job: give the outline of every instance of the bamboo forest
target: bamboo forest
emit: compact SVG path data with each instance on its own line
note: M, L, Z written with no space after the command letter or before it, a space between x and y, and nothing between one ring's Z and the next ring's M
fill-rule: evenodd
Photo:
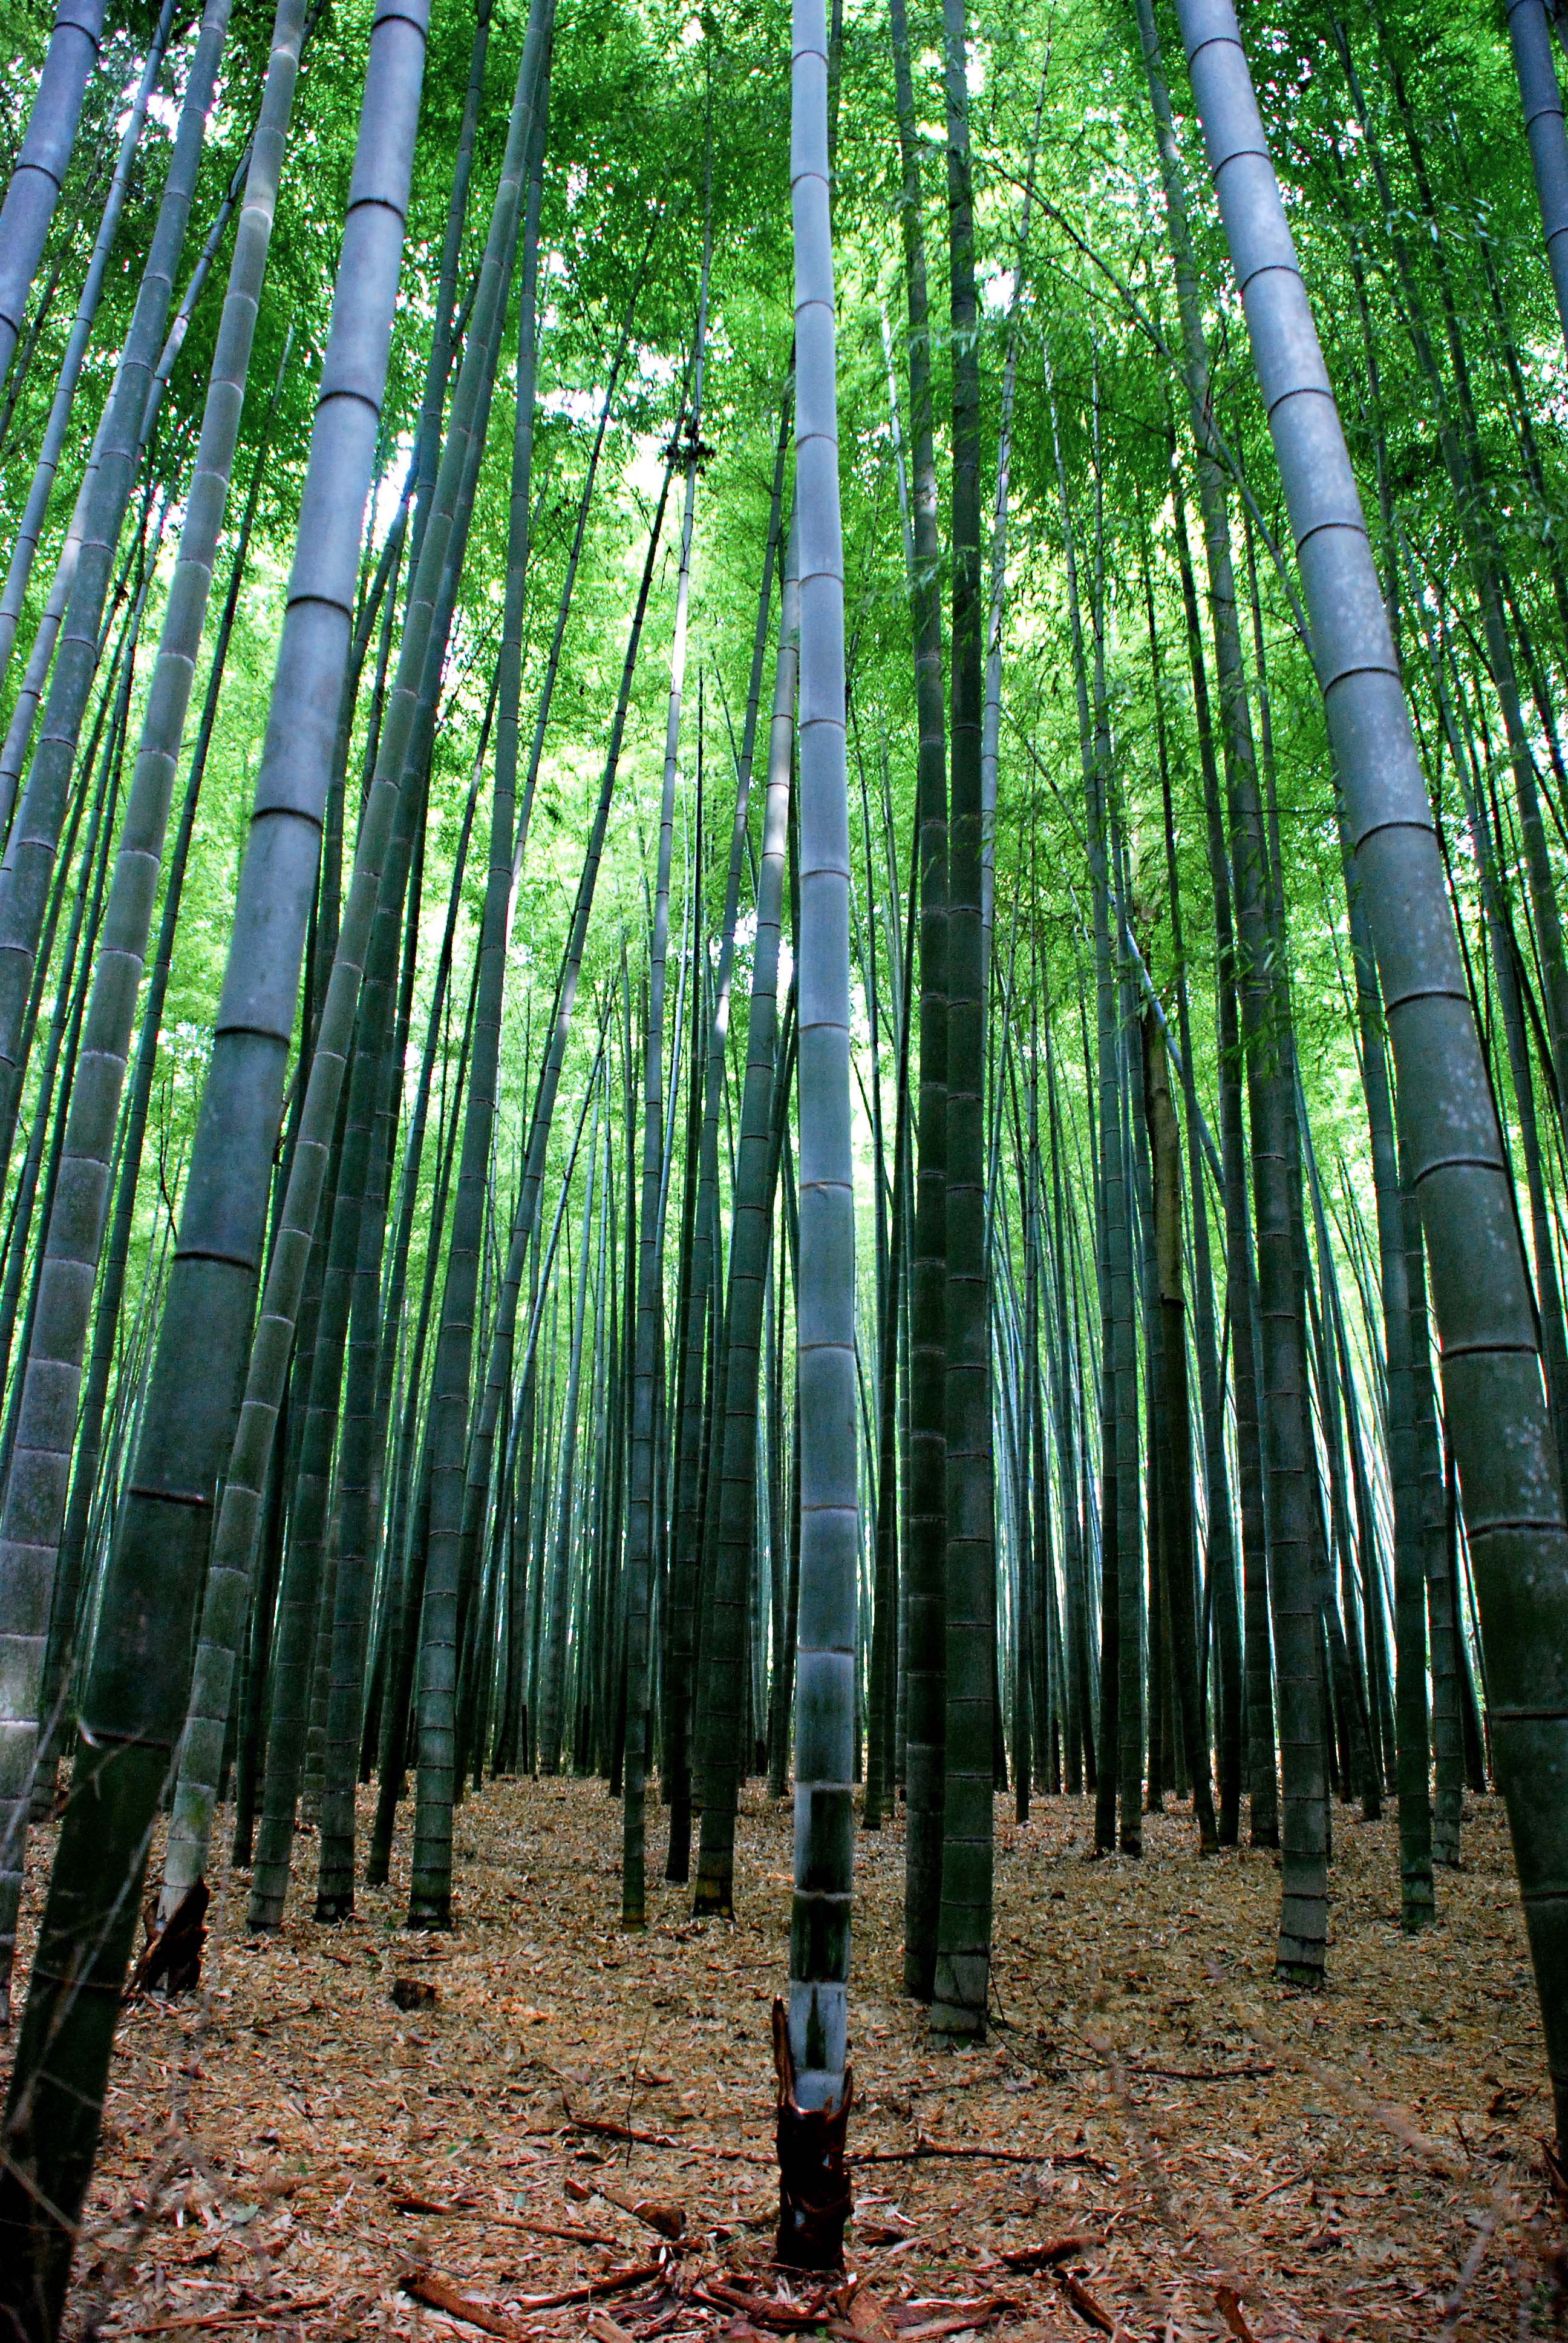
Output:
M1568 2302L1568 15L1563 0L0 0L0 2340L831 2338L1048 2343L1456 2343L1563 2333Z

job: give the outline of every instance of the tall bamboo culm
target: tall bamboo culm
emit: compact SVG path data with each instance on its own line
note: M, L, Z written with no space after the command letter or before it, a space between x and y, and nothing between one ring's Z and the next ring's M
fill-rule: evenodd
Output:
M1560 2137L1568 2132L1568 1848L1560 1820L1568 1804L1568 1546L1528 1278L1483 1053L1459 958L1441 857L1362 508L1231 0L1178 0L1189 69L1290 514L1332 744L1343 777L1356 874L1367 905L1395 1058L1400 1131L1426 1236L1447 1415L1457 1457L1486 1655L1494 1763L1508 1810L1542 2012Z
M799 1079L800 1165L797 1322L801 1515L797 1654L794 1878L788 2003L776 2005L781 2261L815 2268L838 2267L850 2201L843 2147L853 2087L846 2065L854 1831L851 1789L854 1751L859 1516L853 1190L849 1067L849 858L846 748L842 542L839 508L833 255L829 166L829 58L823 0L794 0L791 90L791 206L794 233L797 416L795 518L799 572Z
M11 1795L25 1796L41 1718L44 1644L65 1518L84 1356L108 1211L119 1113L131 1037L159 880L173 787L206 613L240 420L303 36L306 0L280 0L274 22L266 88L252 155L175 574L145 711L133 784L121 830L45 1248L35 1339L23 1363L16 1441L0 1515L0 1587L30 1586L38 1604L32 1715L6 1716L0 1727L0 1831L12 1845ZM0 1961L6 1961L15 1920L10 1885L22 1866L0 1875Z
M224 983L133 1475L104 1581L100 1629L83 1699L84 1746L61 1829L6 2104L0 2197L0 2305L26 2343L52 2343L62 2312L77 2221L95 2152L116 2016L153 1824L184 1721L190 1652L216 1483L227 1446L248 1332L352 616L356 578L384 387L425 58L425 0L379 0L370 31L358 140L269 716Z

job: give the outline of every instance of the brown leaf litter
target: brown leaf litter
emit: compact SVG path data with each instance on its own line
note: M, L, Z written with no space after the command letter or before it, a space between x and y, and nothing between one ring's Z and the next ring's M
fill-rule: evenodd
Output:
M1462 1872L1438 1875L1439 1925L1413 1941L1399 1930L1396 1828L1336 1814L1329 1989L1306 1997L1271 1981L1279 1879L1271 1855L1239 1849L1202 1862L1185 1808L1147 1818L1144 1859L1093 1861L1089 1803L1045 1800L1020 1828L999 1801L993 2032L980 2048L939 2054L900 1989L902 1833L859 1835L850 2024L860 2099L849 2133L857 2209L842 2281L785 2278L771 2262L776 2202L769 2012L787 1964L791 1819L752 1785L739 1824L736 1923L691 1920L689 1890L656 1885L646 1936L618 1928L619 1810L598 1783L494 1783L457 1815L453 1933L406 1935L407 1838L387 1890L359 1891L357 1917L330 1928L311 1921L316 1842L301 1832L286 1926L272 1938L246 1935L244 1878L214 1881L204 1987L195 1997L133 2001L122 2019L69 2325L71 2335L359 2339L597 2337L598 2343L821 2334L893 2343L983 2334L1002 2342L1340 2343L1521 2335L1550 2325L1565 2240L1541 2152L1551 2115L1530 1971L1501 1806L1472 1801ZM53 1834L38 1833L26 1899L30 1931Z

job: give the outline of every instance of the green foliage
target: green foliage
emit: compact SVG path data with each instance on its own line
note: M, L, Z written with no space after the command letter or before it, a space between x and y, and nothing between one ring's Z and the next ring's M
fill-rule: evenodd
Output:
M778 405L789 362L789 12L781 0L757 6L582 5L563 11L555 40L541 266L535 528L524 689L525 742L615 331L650 233L654 240L634 354L609 430L516 902L502 1065L501 1192L508 1192L604 744L659 460L694 317L705 167L711 176L713 303L692 598L693 682L700 674L710 839L722 835L743 709ZM1077 1008L1088 975L1076 715L1055 489L1051 381L1081 548L1092 538L1097 441L1116 786L1127 818L1137 925L1156 982L1171 975L1161 825L1155 716L1163 715L1174 793L1201 1093L1211 1099L1213 945L1195 733L1169 495L1173 429L1186 461L1182 389L1174 363L1175 309L1141 73L1130 12L1091 6L1064 17L1039 3L971 12L984 466L1010 329L1019 337L998 828L995 964L1004 984L1039 950L1043 997L1059 1011L1069 1098L1084 1115ZM1468 0L1441 12L1402 0L1347 19L1426 304L1446 270L1463 329L1493 509L1521 613L1555 683L1555 581L1568 475L1564 370L1500 11ZM231 527L253 460L271 379L294 331L257 535L235 630L166 1018L166 1076L158 1094L165 1165L178 1166L187 1145L272 679L272 662L347 183L370 0L332 0L316 22L305 59L231 500ZM1469 594L1427 388L1414 365L1365 144L1345 85L1324 0L1248 11L1244 29L1370 516L1385 477L1399 542L1463 640ZM839 424L853 727L850 780L870 797L874 837L885 769L900 870L870 910L887 1001L890 906L901 897L910 850L915 754L910 620L884 353L883 320L891 327L900 407L908 401L890 55L881 9L851 0L844 15L834 231L839 294ZM1361 1176L1364 1131L1349 1011L1343 897L1322 715L1286 578L1275 564L1285 524L1233 288L1190 122L1183 124L1213 358L1215 413L1257 513L1255 530L1294 999L1313 1126ZM496 401L437 737L413 1032L418 1031L498 633L512 425L510 347ZM377 541L409 463L473 17L458 0L440 0L432 26L426 99L383 433ZM14 526L100 204L106 156L134 75L150 11L116 10L55 241L68 247L60 288L0 451L0 529ZM585 998L641 964L664 709L658 646L674 571L667 548L638 674L610 850L589 936ZM18 646L25 650L134 294L195 25L174 45L138 160ZM945 468L950 362L940 259L947 248L938 11L918 11L914 26L917 110L925 140L939 461ZM265 65L270 12L237 6L186 253L188 267L244 148ZM520 0L498 0L492 25L459 299L477 263L526 13ZM153 461L166 478L189 463L220 302L226 241L171 377ZM1476 919L1474 876L1441 750L1416 615L1401 579L1411 689L1468 920ZM14 147L49 13L7 7L0 142ZM1440 212L1423 217L1382 58L1403 61ZM1016 227L1041 74L1039 196L1010 328ZM483 857L469 860L453 998L454 1051L483 890ZM698 690L689 694L676 900L689 888ZM1544 498L1527 476L1506 351L1518 362L1544 478ZM1143 604L1142 564L1151 571L1161 659L1157 687ZM746 1046L744 914L733 1032L737 1065ZM711 927L724 875L717 859L701 874L704 924ZM176 498L147 625L156 625L180 508ZM568 1095L592 1045L583 1019L567 1074ZM1365 263L1364 325L1352 277L1352 241Z

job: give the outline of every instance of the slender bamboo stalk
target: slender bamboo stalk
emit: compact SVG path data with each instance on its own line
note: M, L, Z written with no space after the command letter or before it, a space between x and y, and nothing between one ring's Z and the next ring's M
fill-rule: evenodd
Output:
M652 1695L649 1620L655 1581L655 1382L662 1324L665 1178L663 1031L676 785L687 637L693 522L700 441L701 398L711 233L705 223L699 308L693 351L691 410L680 455L685 472L685 492L667 710L662 796L649 950L648 1005L644 1038L638 1262L632 1395L629 1504L627 1552L627 1732L623 1785L622 1925L631 1929L646 1926L645 1796Z
M757 1518L757 1413L764 1283L769 1254L779 1151L788 1103L787 1065L779 1046L778 974L789 810L799 649L799 598L797 539L792 532L784 568L768 764L767 792L756 896L757 920L727 1290L716 1557L705 1629L708 1691L702 1731L702 1830L699 1876L699 1909L732 1910L735 1817L740 1752L739 1690L746 1580Z
M1507 22L1540 211L1546 254L1560 322L1568 343L1568 138L1564 132L1563 107L1552 54L1545 0L1508 0Z
M1274 1845L1279 1835L1270 1642L1269 1496L1259 1424L1263 1379L1253 1334L1254 1264L1248 1229L1241 1104L1242 1051L1235 993L1243 992L1241 1020L1252 1064L1258 1063L1257 1025L1264 1011L1255 980L1263 964L1261 935L1249 932L1256 905L1241 903L1241 882L1254 868L1250 852L1234 872L1227 867L1218 776L1211 749L1202 760L1220 967L1218 971L1221 1144L1224 1150L1228 1284L1235 1363L1246 1634L1250 1835L1253 1845ZM1134 0L1151 98L1180 312L1183 367L1209 584L1227 786L1248 807L1255 794L1255 758L1239 628L1224 475L1212 407L1209 356L1190 230L1184 170L1175 132L1151 0ZM1176 513L1196 691L1201 670L1201 654L1185 547L1185 523L1178 482ZM1209 732L1200 706L1200 749Z
M980 385L964 0L943 0L953 361L952 644L947 937L948 1041L946 1171L946 1706L941 1895L931 2010L934 2035L984 2037L989 1998L993 1850L995 1584L994 1486L985 1179L986 954L984 928L983 643L980 501Z
M6 845L0 890L0 1164L10 1157L24 1071L23 1006L33 972L73 764L98 658L98 634L122 524L134 488L144 417L154 391L156 361L172 301L175 271L185 237L228 24L230 0L206 0L153 237L116 380L82 540L62 624L38 742Z
M917 853L920 902L918 1145L910 1300L910 1409L906 1695L906 1830L904 1987L914 1999L930 2000L935 1973L943 1843L946 1467L947 820L948 811L940 579L929 309L920 172L905 0L889 0L902 176L901 215L909 326L912 487L910 592L917 707Z
M666 1695L670 1708L670 1845L666 1876L684 1881L689 1865L690 1811L691 1666L695 1652L698 1587L702 1578L703 1427L702 1360L722 1271L711 1233L719 1201L719 1113L723 1096L735 941L760 690L779 528L792 386L782 402L736 794L712 1015L700 1068L702 1084L685 1357L686 1403L680 1420L677 1484L680 1493L670 1578L671 1641ZM733 1714L734 1666L705 1656L705 1715L713 1733L703 1763L703 1837L708 1843L710 1808L717 1820L726 1800L715 1779L733 1776L735 1755L718 1748L717 1718ZM725 1330L709 1391L709 1448L727 1444L727 1363L733 1337L726 1312ZM705 1654L710 1655L717 1604L733 1600L721 1526L705 1605ZM709 1904L707 1876L699 1864L696 1908L730 1909L730 1875L718 1881L719 1901ZM759 949L765 920L759 871L757 915ZM756 1372L752 1366L750 1425L755 1448ZM735 1554L749 1555L752 1516ZM697 1097L698 1063L694 1055L693 1101ZM740 1145L745 1146L746 1123L743 1101ZM752 1003L759 999L754 959ZM749 1027L748 1068L754 1044ZM735 1274L732 1233L731 1284Z
M153 93L159 77L178 0L165 0L129 109L115 166L80 292L0 596L0 689L5 681L44 519L58 466L108 264L131 182L133 165Z
M54 25L24 136L0 209L0 383L8 372L21 330L24 314L73 149L88 77L98 59L105 0L57 0Z
M554 1550L544 1609L544 1649L538 1704L538 1771L548 1776L560 1771L570 1563L577 1502L575 1470L592 1229L595 1176L598 1142L598 1086L595 1084L596 1121L587 1161L576 1291L570 1304L568 1370L564 1400Z
M449 1925L458 1614L462 1594L465 1463L476 1294L495 1105L514 821L515 752L497 759L475 1023L475 1038L427 1433L430 1460L430 1526L420 1653L419 1755L409 1925L442 1927ZM487 262L498 268L495 331L498 335L536 138L543 136L555 0L531 0ZM531 298L524 301L528 367L518 387L518 442L514 450L514 497L503 641L519 641L528 558L528 477L533 422ZM513 708L510 649L503 682Z

